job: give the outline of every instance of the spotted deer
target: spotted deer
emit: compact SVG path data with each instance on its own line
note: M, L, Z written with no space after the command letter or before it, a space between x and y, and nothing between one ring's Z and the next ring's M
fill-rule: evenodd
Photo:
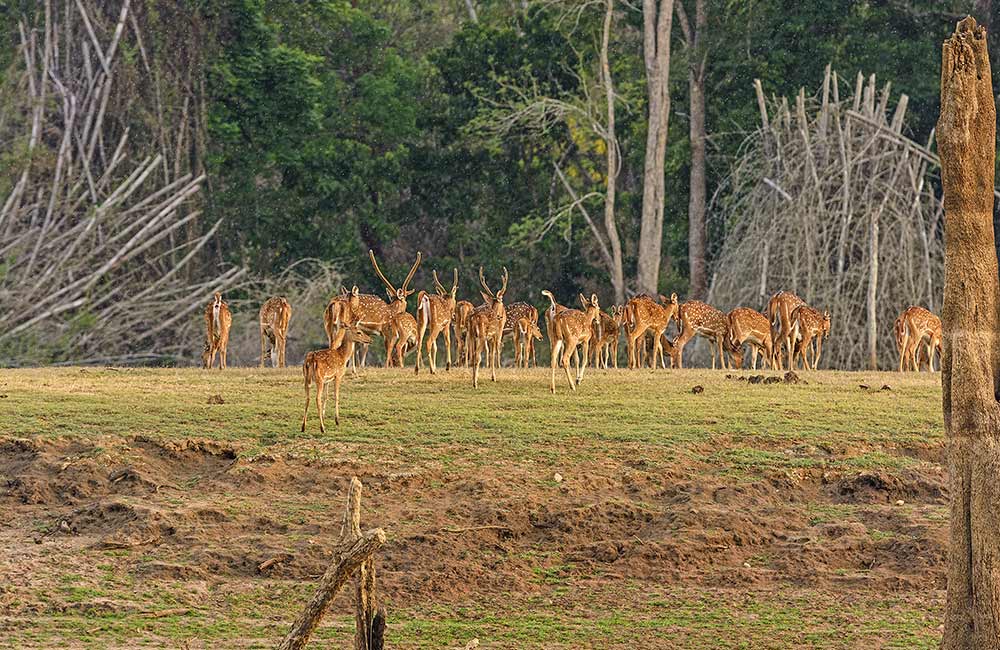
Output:
M788 367L792 370L794 351L792 336L793 321L791 315L795 308L806 303L792 292L780 291L770 298L765 315L769 318L771 325L772 339L775 349L775 356L778 370L783 369L783 353L787 350L788 358Z
M221 293L216 292L204 312L204 317L206 329L206 339L203 350L202 357L203 368L210 369L214 368L215 356L219 355L219 370L227 368L227 351L230 329L232 321L232 316L227 304L222 298Z
M795 353L789 369L795 370L795 359L801 359L804 369L816 370L821 355L823 338L830 334L831 319L828 311L821 312L804 304L798 306L791 313L793 349ZM811 350L813 354L813 359L811 365L807 356Z
M378 334L382 336L386 344L386 359L390 357L389 337L392 331L390 323L393 317L406 311L407 297L413 294L414 290L409 289L409 284L421 262L421 254L417 252L415 261L402 285L398 288L391 283L380 270L373 251L369 249L369 257L375 272L385 285L386 291L390 298L390 303L386 302L372 294L359 294L355 314L360 328L369 334ZM365 366L367 343L362 347L361 366Z
M396 365L401 368L405 366L404 357L412 349L418 347L418 324L413 315L405 311L394 316L390 321L383 335L386 339L389 352L386 359L385 368Z
M483 353L485 352L491 373L491 380L496 382L496 370L499 365L502 342L503 330L506 323L506 310L502 299L506 292L509 277L506 267L503 268L502 283L500 290L495 293L489 288L485 280L482 267L480 267L479 276L482 288L481 294L485 303L475 308L470 316L466 340L466 347L470 354L473 371L473 387L478 389L478 375Z
M534 345L536 331L540 340L541 333L538 327L538 310L534 306L524 302L515 302L506 306L507 317L504 335L510 334L512 338L515 352L515 367L528 367L529 362L535 358Z
M339 328L330 347L326 349L312 351L307 354L303 363L305 402L301 431L305 432L310 399L310 388L313 383L316 387L316 404L319 415L320 430L325 433L324 413L325 409L325 387L330 381L334 381L335 413L335 425L339 425L339 404L340 388L347 362L353 355L356 343L371 343L371 337L361 329L356 321Z
M470 365L469 353L466 347L466 336L468 331L469 319L475 307L470 301L462 300L456 302L455 311L453 318L453 325L456 342L456 359L458 363L467 367Z
M762 367L766 365L773 368L775 363L773 342L770 324L766 316L755 310L744 307L737 307L729 312L727 316L729 323L729 333L727 347L733 362L734 370L742 367L743 357L743 346L749 343L752 356L752 369L757 370L758 353L762 358Z
M597 296L593 293L589 301L581 293L579 297L583 310L565 308L560 311L551 291L543 290L542 294L550 300L552 317L551 324L551 333L554 337L553 353L550 360L551 370L550 391L555 394L555 378L557 361L564 369L572 391L582 382L589 355L589 346L594 333L592 326L596 320L599 324L600 308ZM574 358L577 347L583 345L581 357L576 357L576 376L575 383L570 371L570 360ZM600 328L596 336L601 337Z
M677 317L679 304L675 293L668 299L661 295L659 303L653 297L646 295L638 295L628 301L626 315L628 320L627 335L627 344L630 368L638 368L640 364L640 354L639 345L648 331L653 337L653 353L650 363L650 368L655 368L658 356L662 367L666 368L664 356L663 335L671 320Z
M456 309L456 299L458 284L458 272L456 267L453 276L453 286L449 292L439 281L436 271L431 271L437 295L432 295L424 291L419 292L417 300L417 357L414 372L419 374L424 336L428 335L426 350L431 375L436 372L437 340L440 335L444 335L446 354L446 371L452 367L451 344L451 322Z
M683 368L683 349L688 342L697 335L708 339L712 347L712 368L716 369L716 358L717 356L723 369L728 365L723 352L724 343L729 333L729 320L723 312L703 302L691 300L679 305L679 333L674 342L673 359L675 368Z
M265 364L265 356L270 358L273 367L285 368L286 362L285 358L287 334L291 313L291 306L285 297L271 297L260 307L259 318L261 353L259 367L263 368Z
M916 371L926 362L930 373L934 371L933 363L935 352L940 356L942 345L942 325L939 317L922 307L912 306L905 310L896 321L895 328L895 334L900 355L899 372L909 369Z
M624 317L624 306L612 306L609 313L600 313L599 322L592 324L594 344L591 349L593 354L592 365L596 368L607 369L611 364L617 370L618 345L619 337Z

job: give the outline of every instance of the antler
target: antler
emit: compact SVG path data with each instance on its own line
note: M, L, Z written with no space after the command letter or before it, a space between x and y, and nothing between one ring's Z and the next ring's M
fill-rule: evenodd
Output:
M457 268L453 268L453 286L451 292L452 296L457 292L458 284L458 273Z
M411 268L402 285L402 289L406 291L410 282L421 262L421 254L418 250L416 257L415 263Z
M441 284L435 269L432 273L435 289L441 296L446 295L447 292Z
M377 274L392 294L395 295L396 289L388 279L384 275L381 271L377 263L373 250L369 249L369 253L371 262ZM418 255L418 264L419 262L419 253Z
M483 271L483 267L480 265L479 272L479 278L482 286L485 291L491 298L495 298L494 294L487 284L484 277Z
M502 298L505 293L507 289L509 276L508 272L505 266L503 267L502 284L501 290L497 294L497 298Z

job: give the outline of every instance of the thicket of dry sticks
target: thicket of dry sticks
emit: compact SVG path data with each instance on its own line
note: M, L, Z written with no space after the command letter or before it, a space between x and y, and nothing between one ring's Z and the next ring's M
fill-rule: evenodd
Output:
M180 41L168 42L145 33L144 3L85 0L43 0L34 15L19 22L19 56L4 76L0 96L0 145L6 156L0 173L0 360L45 361L47 356L75 360L126 361L187 352L181 331L188 330L203 297L232 285L244 272L235 267L200 281L191 269L220 225L198 223L197 199L205 181L200 154L204 149L204 94L198 75L197 25L174 25ZM169 49L170 55L154 58L154 48Z
M763 309L769 295L781 289L794 291L813 306L832 312L831 340L824 348L824 366L843 369L877 366L884 369L895 366L896 350L892 330L896 316L911 303L939 311L943 277L942 207L937 158L926 144L915 142L902 133L908 98L904 94L891 106L891 85L877 86L874 75L866 79L860 72L853 84L844 82L828 66L819 97L807 98L803 89L794 100L765 97L759 81L755 81L762 124L749 136L727 182L716 194L712 211L725 233L715 264L710 300L729 309L740 304Z

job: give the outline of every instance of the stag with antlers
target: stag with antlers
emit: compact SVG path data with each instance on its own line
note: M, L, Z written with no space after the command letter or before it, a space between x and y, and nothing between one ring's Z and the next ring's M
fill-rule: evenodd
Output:
M288 328L291 315L291 306L285 297L271 297L260 308L259 317L261 353L259 367L263 368L265 364L265 356L271 359L272 366L282 368L286 365L285 354Z
M683 350L686 344L697 335L708 339L713 346L712 355L712 368L716 369L716 357L719 357L721 368L726 368L727 364L723 349L724 343L729 334L729 322L725 313L701 301L688 301L679 306L678 320L680 324L680 332L674 343L673 355L674 367L683 368Z
M550 392L555 393L555 378L557 362L564 368L571 389L575 390L582 380L589 355L589 346L594 333L593 324L598 322L597 338L602 337L599 326L600 308L597 296L593 293L589 300L580 293L579 299L583 310L564 308L560 310L551 291L543 290L541 294L549 299L551 316L550 335L554 339L551 360ZM575 382L570 372L570 360L576 358L576 377ZM577 347L582 345L582 358L575 355Z
M417 252L415 261L402 285L398 288L391 283L380 270L373 251L369 249L369 257L375 272L384 284L391 301L388 304L376 296L369 294L359 294L358 303L354 313L361 329L370 334L381 334L386 344L386 358L390 359L392 351L390 346L393 330L391 323L394 317L406 311L406 299L415 291L407 288L421 262L421 253ZM362 351L362 366L364 366L366 354Z
M310 399L310 386L316 384L316 402L320 424L320 430L325 433L324 413L325 409L325 386L332 380L334 384L335 410L335 424L339 426L339 402L340 388L347 362L353 355L356 343L366 344L371 342L370 336L360 329L358 321L350 324L343 324L338 330L329 348L307 353L303 365L305 404L301 430L305 432Z
M227 368L227 351L229 335L232 321L232 316L227 304L222 298L221 293L216 292L204 312L204 317L206 329L206 339L203 350L202 357L203 368L210 369L214 367L215 358L218 353L220 363L219 370Z
M414 372L419 374L424 336L428 334L426 349L431 375L436 372L437 346L437 338L443 333L446 350L446 371L452 367L450 325L456 309L458 282L458 272L456 267L453 274L453 286L449 292L440 282L436 270L431 271L437 295L432 295L425 291L418 292L417 305L417 357Z
M475 308L470 316L467 334L466 347L472 356L473 378L473 387L478 388L478 376L482 355L485 351L491 374L491 380L496 382L496 370L500 363L503 331L507 316L503 298L507 288L509 276L506 267L503 268L502 283L501 289L494 294L485 281L482 267L480 267L479 276L482 288L481 294L485 303Z
M661 366L665 368L663 336L672 318L676 318L678 313L678 300L675 293L668 298L659 295L660 303L648 295L635 296L628 301L625 313L627 320L627 344L629 359L629 368L638 368L640 362L639 345L644 343L647 332L652 334L654 342L653 355L650 364L652 368L656 367L657 356L659 356Z

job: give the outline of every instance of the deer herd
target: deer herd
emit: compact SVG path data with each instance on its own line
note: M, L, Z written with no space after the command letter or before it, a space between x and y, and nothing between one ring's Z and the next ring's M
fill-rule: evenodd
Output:
M818 368L824 339L830 335L831 315L810 306L792 292L780 291L772 296L763 312L742 306L725 313L702 301L679 302L677 295L637 295L603 312L597 294L579 295L579 308L559 304L551 291L540 292L549 301L543 315L550 351L550 391L555 393L557 368L562 367L572 391L581 384L588 363L596 368L618 368L618 342L624 337L629 369L662 367L683 368L683 349L696 335L707 339L712 349L712 368L739 369L743 366L745 348L750 348L752 369L767 366L774 370ZM355 286L330 300L322 316L329 347L307 353L303 365L305 405L301 429L305 430L313 384L321 429L325 433L324 414L326 384L334 383L335 421L339 425L339 389L349 364L356 375L359 366L364 367L372 335L380 335L385 343L385 365L402 367L408 354L416 350L415 372L420 373L425 353L429 373L437 373L439 337L444 339L446 371L456 363L471 368L473 387L478 388L480 367L485 360L492 381L496 381L505 337L512 338L515 368L536 366L535 342L542 340L538 308L526 302L504 303L510 275L504 267L497 292L492 291L480 267L481 305L458 299L458 272L455 268L450 289L441 284L436 271L432 272L434 292L418 292L415 317L407 309L411 282L422 261L419 252L403 283L397 287L382 272L372 250L369 259L389 298L388 302ZM934 370L934 355L941 356L941 319L922 307L910 306L895 321L894 331L899 354L899 371ZM260 368L268 358L275 367L285 367L286 340L292 309L285 297L271 297L260 307ZM226 354L232 315L221 294L215 293L204 311L206 338L202 359L204 368L212 368L218 354L221 368L226 368ZM666 333L671 321L676 322L677 335L671 340ZM456 342L453 360L451 340L452 331Z

